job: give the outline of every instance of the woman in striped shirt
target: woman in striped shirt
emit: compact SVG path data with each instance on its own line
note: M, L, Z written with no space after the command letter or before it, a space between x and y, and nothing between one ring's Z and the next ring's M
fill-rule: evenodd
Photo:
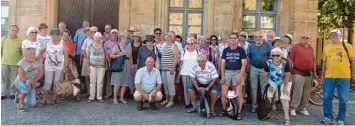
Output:
M173 32L168 32L165 38L166 42L162 44L160 51L161 55L161 74L164 87L165 94L167 95L166 98L166 100L161 103L162 107L163 105L167 105L164 107L168 108L172 107L174 104L173 99L174 101L175 91L174 79L175 77L175 67L178 61L179 56L179 52L177 47L174 43L173 37L174 39L175 35Z

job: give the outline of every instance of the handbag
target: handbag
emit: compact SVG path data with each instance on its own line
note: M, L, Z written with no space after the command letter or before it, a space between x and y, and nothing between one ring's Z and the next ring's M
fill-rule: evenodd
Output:
M312 70L300 70L295 67L293 68L298 71L299 71L300 75L305 76L311 76L312 74Z
M68 96L72 94L73 94L74 90L74 87L72 85L73 82L70 80L73 80L73 76L72 78L69 74L65 73L62 73L61 78L61 80L60 81L56 83L55 92L58 95L64 95Z
M120 56L116 58L112 59L111 58L110 65L110 70L108 71L115 72L122 72L123 70L124 64L124 60L125 62L126 56L124 55L122 56ZM122 52L121 48L120 48L119 44L117 44L119 51Z
M272 106L270 102L267 97L267 92L270 85L268 84L265 88L262 98L262 100L258 105L257 110L256 108L257 115L259 120L263 121L270 118L268 117L270 116L268 116L272 109Z

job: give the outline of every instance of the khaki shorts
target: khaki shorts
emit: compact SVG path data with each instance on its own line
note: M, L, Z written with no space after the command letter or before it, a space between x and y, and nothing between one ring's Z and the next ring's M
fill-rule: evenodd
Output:
M240 70L226 70L225 73L225 82L226 80L225 84L229 86L229 85L233 84L231 85L236 86L237 81L237 77L240 72ZM244 74L241 81L241 85L245 85L245 76L246 78L245 74Z
M91 73L86 70L89 69L88 66L89 68L88 64L89 66L88 61L89 60L85 58L83 61L82 67L81 76L89 76L90 74Z

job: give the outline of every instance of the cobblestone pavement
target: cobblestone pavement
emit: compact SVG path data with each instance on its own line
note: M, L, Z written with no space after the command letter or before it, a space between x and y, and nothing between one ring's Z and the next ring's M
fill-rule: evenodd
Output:
M160 107L160 110L155 111L149 110L137 111L135 102L131 100L128 100L128 104L122 104L114 105L111 99L105 101L105 103L97 103L99 102L87 103L86 99L84 99L80 102L78 102L73 99L67 99L63 101L59 101L60 106L54 107L49 104L43 108L40 107L30 108L28 112L18 112L15 105L12 100L7 99L1 101L1 124L4 125L101 125L118 125L129 124L138 125L142 124L179 125L218 125L222 124L227 125L282 125L284 121L283 116L283 112L279 106L277 111L272 113L271 119L264 121L259 121L256 114L247 111L250 105L246 107L243 112L244 117L242 121L235 121L225 117L214 117L210 119L201 118L201 117L194 113L186 113L187 110L184 110L181 103L172 108L168 109ZM308 109L310 116L304 116L298 113L297 117L291 117L292 124L297 125L321 125L322 113L322 107L318 106L310 105ZM346 124L350 124L355 125L355 93L351 93L348 108L346 119ZM335 102L334 106L336 113L338 104ZM39 105L39 100L36 101Z

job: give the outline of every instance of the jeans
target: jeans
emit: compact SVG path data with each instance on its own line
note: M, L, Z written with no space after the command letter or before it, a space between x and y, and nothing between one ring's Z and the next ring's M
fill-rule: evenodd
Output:
M6 65L2 64L1 67L1 82L2 80L1 87L2 85L1 90L1 96L6 96L7 91L10 89L10 95L14 95L15 90L14 89L14 83L17 76L17 66L13 65L14 66L10 65Z
M36 92L35 88L32 88L32 86L28 86L23 82L18 80L15 85L16 87L19 91L21 93L27 94L25 98L25 105L29 107L34 107L36 104Z
M265 89L264 75L264 71L263 69L259 69L252 66L251 67L250 74L251 90L252 100L252 104L254 109L257 108L257 92L258 86L260 86L261 92L261 94L263 94Z
M338 116L336 120L345 122L347 104L348 100L349 90L350 83L350 79L342 78L325 78L324 81L324 88L323 86L324 95L323 108L324 116L329 119L333 119L333 106L332 101L333 99L334 89L337 88L339 100L339 107Z

